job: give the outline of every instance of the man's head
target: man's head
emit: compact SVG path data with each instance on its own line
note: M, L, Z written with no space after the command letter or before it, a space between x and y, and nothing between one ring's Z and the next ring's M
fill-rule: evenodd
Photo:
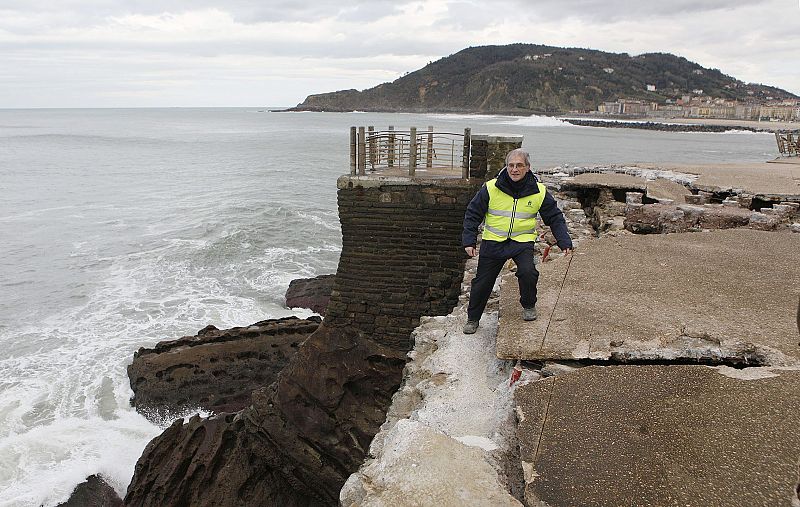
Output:
M506 166L509 177L515 182L522 180L530 169L531 167L529 153L521 148L517 148L509 152L506 157Z

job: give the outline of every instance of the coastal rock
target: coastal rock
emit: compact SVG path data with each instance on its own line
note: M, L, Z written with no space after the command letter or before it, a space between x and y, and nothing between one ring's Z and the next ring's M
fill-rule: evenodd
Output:
M343 236L343 247L325 320L305 342L270 386L253 391L251 404L237 413L177 422L147 446L137 465L125 499L126 506L297 506L338 504L339 492L348 476L363 462L371 441L385 419L391 397L400 384L407 353L411 347L411 333L423 315L448 314L458 301L465 260L460 240L464 209L477 188L477 183L458 180L423 183L407 181L386 182L362 177L339 182L339 211ZM387 201L380 196L393 191L403 198Z
M56 507L123 507L124 505L122 500L111 486L105 482L101 476L95 475L90 475L86 481L76 486L69 499L65 502L57 505Z
M135 353L133 362L127 369L134 396L131 401L138 411L154 421L162 421L182 412L199 408L214 412L234 412L250 404L252 391L271 383L310 334L318 328L320 320L317 316L302 320L295 317L261 321L250 326L219 330L212 326L206 327L195 335L158 343L154 348L141 348Z
M310 278L296 279L291 281L285 295L287 308L307 308L321 315L325 313L333 287L335 274L328 274Z

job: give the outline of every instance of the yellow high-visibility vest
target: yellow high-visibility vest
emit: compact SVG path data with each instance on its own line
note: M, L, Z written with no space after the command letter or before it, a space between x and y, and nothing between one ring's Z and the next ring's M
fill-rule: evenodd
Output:
M482 238L487 240L502 241L509 239L519 242L534 242L537 236L536 227L536 216L542 204L546 194L546 187L541 183L537 182L539 192L516 199L496 187L496 178L485 182L489 195L489 208L485 216L485 223Z

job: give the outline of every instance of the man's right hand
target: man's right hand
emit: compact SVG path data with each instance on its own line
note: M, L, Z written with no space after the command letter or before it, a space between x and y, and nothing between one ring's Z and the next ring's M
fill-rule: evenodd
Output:
M469 246L464 248L465 251L469 257L475 257L477 253L477 251L475 247Z

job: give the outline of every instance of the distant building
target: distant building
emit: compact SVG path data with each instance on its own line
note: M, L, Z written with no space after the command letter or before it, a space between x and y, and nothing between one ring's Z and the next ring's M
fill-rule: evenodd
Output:
M651 84L647 84L646 87L647 91L651 91L652 92L656 91L656 85Z
M612 74L614 71L614 69L609 67L605 67L607 68L603 68L604 72L609 73L607 74Z

